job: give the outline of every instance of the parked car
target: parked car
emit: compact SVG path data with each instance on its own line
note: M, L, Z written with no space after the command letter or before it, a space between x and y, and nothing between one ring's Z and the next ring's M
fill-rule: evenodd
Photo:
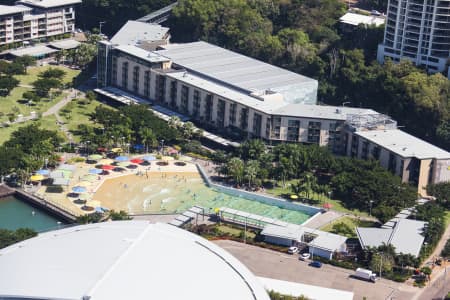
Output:
M310 258L310 253L303 253L299 256L299 260L305 261Z
M288 252L289 254L293 254L298 253L299 250L298 247L292 246L293 247L289 247Z
M376 10L372 10L371 13L371 15L377 16L381 16L381 13L380 12Z
M310 263L309 262L309 266L315 267L316 268L320 268L322 267L322 263L318 261L314 261Z

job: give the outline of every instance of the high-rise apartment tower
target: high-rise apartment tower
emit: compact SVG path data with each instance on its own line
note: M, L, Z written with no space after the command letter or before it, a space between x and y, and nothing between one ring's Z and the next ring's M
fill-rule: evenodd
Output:
M450 0L390 0L388 4L387 18L383 43L378 46L378 53L377 58L380 63L384 62L387 57L397 62L401 59L409 59L419 66L425 66L430 73L441 72L450 77L450 70L449 66L450 56Z

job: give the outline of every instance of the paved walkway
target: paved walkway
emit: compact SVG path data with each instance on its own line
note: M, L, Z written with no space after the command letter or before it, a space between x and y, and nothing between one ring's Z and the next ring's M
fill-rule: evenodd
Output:
M324 226L331 223L336 220L342 217L345 214L336 211L330 210L315 217L311 219L307 223L303 224L309 228L318 229L319 229Z

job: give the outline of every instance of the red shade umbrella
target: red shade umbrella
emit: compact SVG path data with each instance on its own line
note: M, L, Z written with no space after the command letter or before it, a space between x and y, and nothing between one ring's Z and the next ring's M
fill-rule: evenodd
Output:
M332 208L332 204L328 203L324 203L326 204L323 204L323 208L327 209L331 209Z
M109 165L102 165L101 169L104 170L111 170L115 168L115 166Z
M143 163L144 161L144 160L137 158L135 159L130 160L130 162L137 164Z

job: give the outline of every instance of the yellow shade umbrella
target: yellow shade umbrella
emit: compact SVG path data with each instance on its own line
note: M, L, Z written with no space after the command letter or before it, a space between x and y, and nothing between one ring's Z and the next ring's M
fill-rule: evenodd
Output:
M173 161L174 159L174 157L168 156L163 156L162 159L164 161Z
M31 181L42 181L44 178L44 176L39 174L35 174L37 175L32 175L30 178Z
M122 152L122 148L112 148L111 151L115 153L119 153Z
M289 198L294 199L298 199L298 196L294 194L293 194L289 196L291 197Z

